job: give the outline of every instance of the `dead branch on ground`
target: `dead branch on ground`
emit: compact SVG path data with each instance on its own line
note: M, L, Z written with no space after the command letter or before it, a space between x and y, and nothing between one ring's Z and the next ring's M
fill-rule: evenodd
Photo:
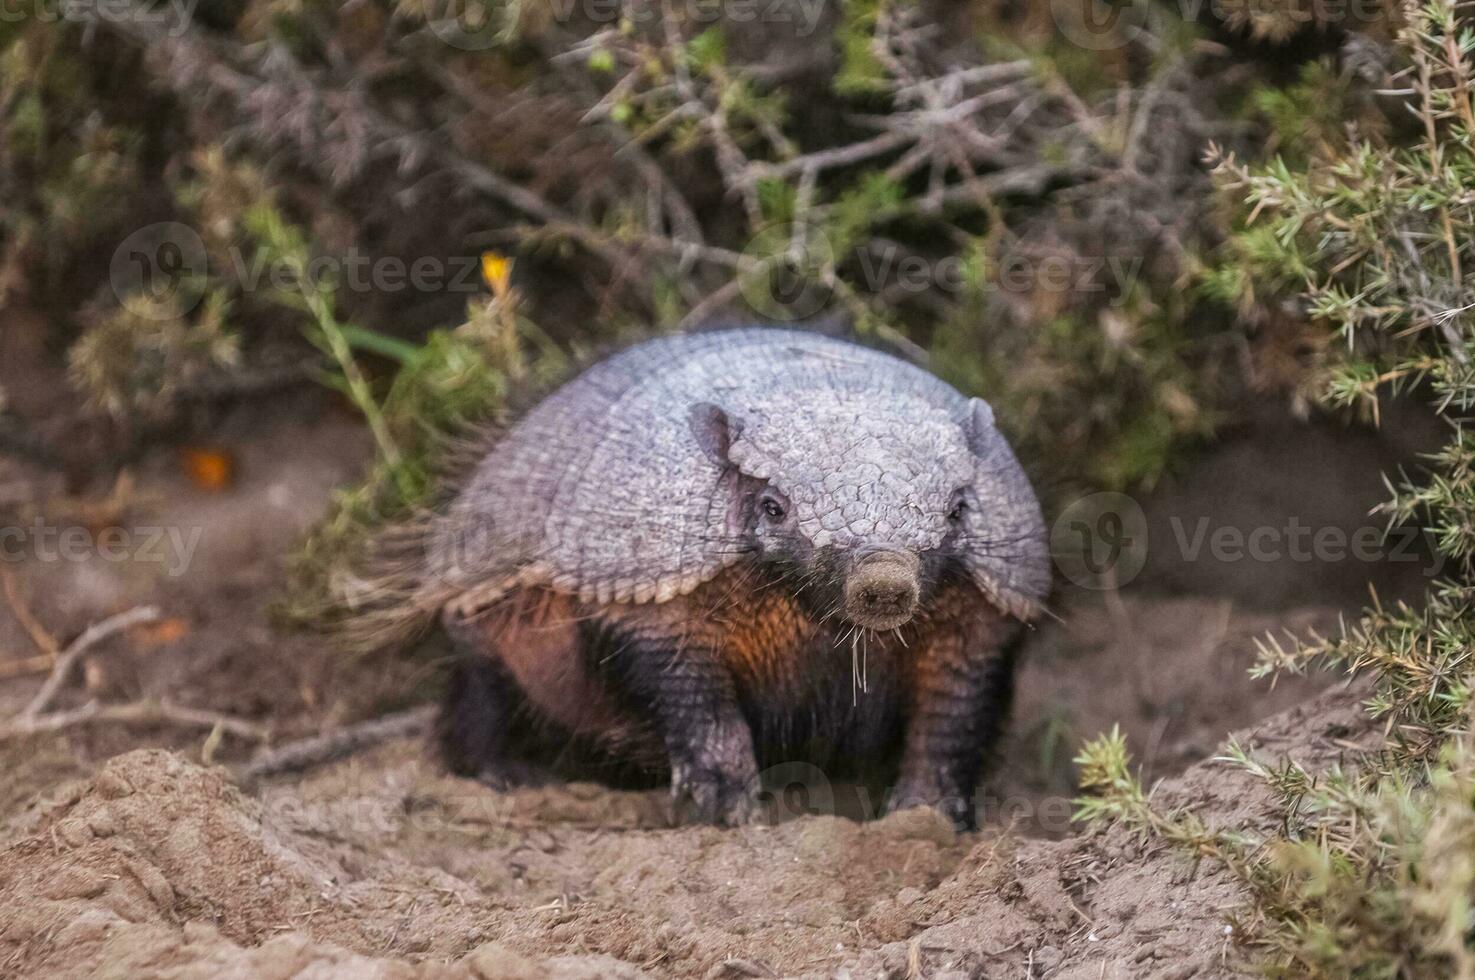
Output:
M391 739L421 735L430 729L436 710L434 706L424 706L341 728L264 751L240 770L239 777L242 783L249 786L267 777L300 771L339 759Z
M154 606L142 606L113 616L91 626L59 654L49 676L40 690L21 713L19 721L22 725L34 723L50 705L69 677L81 656L94 646L136 625L154 622L160 618L160 611Z
M91 626L50 660L51 671L38 692L13 720L0 726L0 741L56 731L88 722L139 723L165 723L210 729L257 741L264 740L269 734L263 726L218 712L175 705L163 699L148 699L120 704L102 704L94 699L74 709L48 710L69 679L81 657L99 644L135 626L158 621L161 614L155 606L141 606L110 617ZM8 584L6 590L15 608L20 606ZM36 624L43 639L51 636Z
M23 716L12 724L0 726L0 741L56 731L89 722L139 724L163 723L222 731L247 740L262 741L270 737L267 727L222 713L178 705L165 700L145 699L128 703L106 704L93 700L77 708L57 711L28 718Z
M60 645L36 618L19 594L18 584L13 572L7 568L0 568L0 584L13 615L37 647L45 655L44 659L47 664L53 663L60 652Z

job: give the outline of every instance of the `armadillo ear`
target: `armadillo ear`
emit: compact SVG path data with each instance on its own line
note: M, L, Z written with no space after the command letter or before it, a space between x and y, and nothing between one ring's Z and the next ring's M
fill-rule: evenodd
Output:
M728 455L732 440L741 432L741 422L731 419L725 411L718 406L709 402L699 402L691 405L688 410L688 424L697 444L711 461L719 466L726 467L729 463Z
M996 431L993 410L984 400L975 397L970 399L966 412L961 423L965 437L970 448L976 455L983 455L986 447Z

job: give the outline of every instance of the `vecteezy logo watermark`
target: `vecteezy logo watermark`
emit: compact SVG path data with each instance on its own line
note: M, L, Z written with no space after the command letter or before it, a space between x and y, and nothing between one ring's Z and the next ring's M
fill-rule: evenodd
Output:
M1050 8L1053 20L1062 35L1072 43L1087 50L1102 51L1120 47L1130 42L1146 29L1147 9L1135 0L1050 0Z
M479 835L494 827L514 825L527 817L516 795L474 788L423 795L410 800L374 792L366 785L364 793L350 792L331 804L335 825L356 831L392 834L408 827L426 833ZM897 798L895 788L874 791L866 785L843 779L831 780L822 768L803 762L788 762L764 769L748 788L757 802L757 822L773 825L804 817L839 816L867 822L907 803ZM1065 833L1072 827L1072 803L1063 796L996 795L982 786L968 797L935 801L945 813L972 814L977 825L1011 825L1053 834ZM295 820L321 815L325 803L305 800L300 793L269 787L262 790L260 803L279 819ZM590 801L604 791L592 783L568 785L565 792ZM668 826L669 814L662 812L657 792L646 815L655 825Z
M115 297L131 314L144 318L160 318L171 315L172 311L185 312L199 300L201 286L209 266L205 245L193 228L178 222L159 222L141 228L127 236L115 250L110 265L110 284Z
M798 320L810 317L825 307L832 298L835 254L827 237L818 229L799 223L776 223L760 230L742 251L744 263L739 272L739 287L744 298L755 312L772 320Z
M152 5L141 4L131 0L0 0L0 23L11 24L26 22L52 23L63 22L81 24L106 23L141 23L153 26L164 26L169 37L177 37L187 30L199 0L170 0Z
M445 0L427 5L427 25L433 34L443 42L460 50L471 51L486 50L511 38L513 34L507 18L514 15L515 6L489 3L484 0Z
M774 824L805 816L844 816L867 821L881 817L889 810L918 805L936 805L941 811L982 824L1024 824L1049 833L1062 833L1070 828L1073 809L1069 800L1062 797L995 796L985 787L979 787L968 796L922 802L899 798L896 786L877 795L865 785L845 780L832 781L824 770L813 764L795 761L768 767L759 773L753 785L763 820Z
M161 564L167 576L177 578L188 570L202 535L202 527L157 526L107 527L97 530L83 526L55 526L38 519L28 525L0 526L0 563L14 563L31 560L43 563L101 561L115 564L128 563Z
M211 274L231 279L241 291L249 293L266 288L280 292L298 291L310 284L332 283L333 287L345 291L395 293L409 288L419 292L480 293L479 256L423 256L407 261L395 256L374 257L354 248L341 255L314 255L302 270L286 262L268 262L259 252L248 257L238 246L227 248L225 268L213 268L201 236L190 226L177 222L161 222L141 228L127 236L115 250L110 265L110 283L115 297L131 313L142 318L162 319L187 313L203 298L206 277Z
M1131 581L1142 569L1146 562L1148 537L1146 518L1142 509L1132 498L1120 493L1102 492L1081 498L1065 509L1052 527L1050 546L1057 568L1066 579L1079 586L1095 590L1116 589Z

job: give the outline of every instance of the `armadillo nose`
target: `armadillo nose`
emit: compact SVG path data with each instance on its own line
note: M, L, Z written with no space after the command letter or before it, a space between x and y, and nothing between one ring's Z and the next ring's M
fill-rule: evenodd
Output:
M847 617L860 626L881 630L896 628L910 620L917 607L919 595L915 559L907 562L902 556L889 560L880 556L867 556L851 574L845 588L845 609Z

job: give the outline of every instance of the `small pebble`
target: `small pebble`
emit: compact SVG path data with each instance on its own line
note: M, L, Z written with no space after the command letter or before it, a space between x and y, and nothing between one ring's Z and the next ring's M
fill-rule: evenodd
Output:
M90 816L87 821L88 826L95 835L100 838L111 837L119 831L115 815L109 809L102 809Z
M80 818L70 818L60 822L55 826L54 833L57 838L70 847L79 847L93 840L95 835L93 831L87 823Z
M94 778L93 786L97 793L105 798L112 799L117 799L129 796L134 792L134 788L124 779L113 771L105 769Z

